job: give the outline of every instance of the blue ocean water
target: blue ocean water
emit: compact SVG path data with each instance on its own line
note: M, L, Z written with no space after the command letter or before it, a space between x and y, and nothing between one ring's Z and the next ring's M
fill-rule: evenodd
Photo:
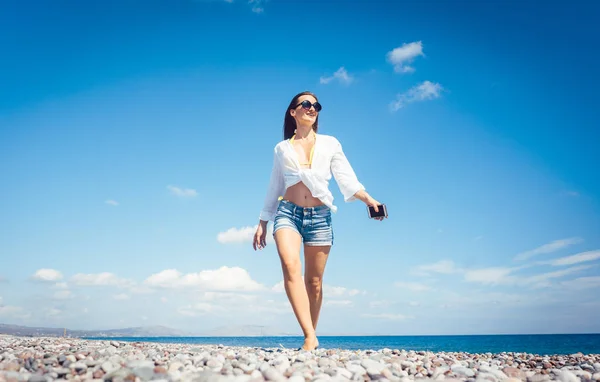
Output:
M543 355L561 354L566 355L580 352L586 354L600 354L600 333L594 334L545 334L523 335L457 335L423 336L319 336L320 348L329 349L364 350L399 349L418 351L484 353L516 352ZM218 345L269 348L282 347L296 349L302 345L303 337L288 337L110 337L110 339L122 341L197 344L214 344ZM86 339L108 339L105 337L86 337Z

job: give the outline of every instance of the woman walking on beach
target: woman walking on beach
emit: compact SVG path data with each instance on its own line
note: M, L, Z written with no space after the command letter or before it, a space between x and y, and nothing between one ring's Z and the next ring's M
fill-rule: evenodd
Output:
M275 146L273 165L268 189L253 242L254 251L266 247L267 221L274 221L273 234L282 267L285 290L304 335L303 350L312 350L318 347L316 329L323 297L322 283L326 262L334 239L330 212L337 212L337 207L333 205L333 197L329 189L329 181L333 175L346 202L360 200L377 211L380 203L371 197L357 178L338 141L335 137L318 133L318 118L321 107L316 96L310 92L302 92L294 97L286 110L284 121L284 139ZM303 279L301 272L300 251L302 243L304 247L305 265L305 274Z

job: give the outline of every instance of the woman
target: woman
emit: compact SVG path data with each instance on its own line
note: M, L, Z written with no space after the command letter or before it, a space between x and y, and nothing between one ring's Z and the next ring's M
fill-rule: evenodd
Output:
M323 297L322 288L323 273L333 240L331 213L338 210L333 204L333 198L328 186L332 173L347 203L359 199L377 211L379 203L366 192L364 186L359 182L342 149L340 142L333 136L318 134L318 117L321 107L316 96L309 92L302 92L295 96L286 110L284 121L284 139L274 147L274 159L269 187L253 242L254 251L266 247L267 222L274 220L273 233L282 268L285 290L304 335L303 350L312 350L318 347L316 329ZM300 249L302 242L304 246L305 264L304 280L301 274Z

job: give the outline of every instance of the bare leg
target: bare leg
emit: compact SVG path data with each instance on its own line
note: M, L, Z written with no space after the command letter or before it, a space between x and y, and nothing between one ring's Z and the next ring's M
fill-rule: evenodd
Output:
M310 310L313 327L316 330L322 304L323 296L322 286L323 284L323 275L331 246L308 246L304 245L305 259L305 284L310 304Z
M282 228L275 233L275 240L281 263L283 274L285 290L294 312L303 332L305 339L303 349L308 350L313 350L316 345L316 340L315 331L311 321L310 305L305 286L302 277L302 269L300 259L301 236L292 229Z

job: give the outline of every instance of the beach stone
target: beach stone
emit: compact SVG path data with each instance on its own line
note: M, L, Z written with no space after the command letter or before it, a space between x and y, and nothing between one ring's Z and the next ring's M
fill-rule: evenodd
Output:
M346 369L349 371L354 374L357 374L361 376L367 374L367 370L363 367L360 365L355 364L351 364L346 367Z
M523 370L515 368L516 367L506 367L502 369L502 371L506 376L510 378L514 378L519 380L523 380L526 379L526 375L523 371Z
M46 382L50 380L46 377L46 376L38 374L33 374L28 380L28 382Z
M598 372L592 375L592 380L596 381L600 381L600 372Z
M363 359L361 362L361 366L368 372L369 369L375 373L380 374L384 367L386 366L381 363L377 361L375 361L371 359Z
M486 372L479 372L475 381L478 382L498 382L498 378L494 375L490 373Z
M468 378L473 377L475 376L475 372L472 370L468 368L464 367L456 367L451 370L456 374L461 375L459 376L464 376Z
M597 362L593 364L593 366L596 372L600 372L600 362Z
M568 370L564 369L560 371L561 372L557 375L557 379L563 382L578 382L580 381L578 377L572 372Z

